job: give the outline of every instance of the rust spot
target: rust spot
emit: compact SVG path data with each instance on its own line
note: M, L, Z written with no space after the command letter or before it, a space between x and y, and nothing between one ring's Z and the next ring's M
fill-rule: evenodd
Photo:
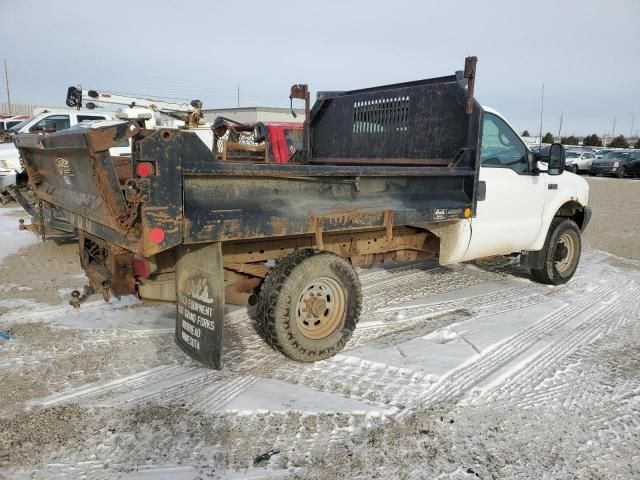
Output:
M272 230L274 235L285 235L287 232L287 225L285 221L281 218L279 217L273 217L271 220L271 224Z

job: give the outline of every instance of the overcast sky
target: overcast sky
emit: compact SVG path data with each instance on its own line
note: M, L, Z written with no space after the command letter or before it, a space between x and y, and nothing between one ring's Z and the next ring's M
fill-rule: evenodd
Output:
M13 102L63 105L67 86L80 84L85 88L201 100L207 108L236 106L236 86L239 82L241 106L287 106L291 83L309 83L312 90L343 90L450 74L462 68L465 55L478 55L477 100L502 112L518 130L528 129L534 135L539 129L541 83L545 83L544 129L557 133L560 115L564 113L563 134L611 133L613 118L617 116L616 133L629 134L635 112L634 135L640 128L640 0L420 1L244 1L224 2L204 1L80 0L34 1L0 0L0 56L7 59ZM1 81L0 100L6 102L6 89Z

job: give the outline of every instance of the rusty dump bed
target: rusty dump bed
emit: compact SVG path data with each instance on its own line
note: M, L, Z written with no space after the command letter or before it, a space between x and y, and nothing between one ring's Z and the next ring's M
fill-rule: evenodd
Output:
M77 229L146 257L182 244L308 235L326 232L431 223L464 216L475 211L475 191L477 182L481 110L461 81L462 77L451 76L326 95L315 103L306 126L307 149L285 164L230 162L219 160L193 132L173 129L143 130L133 123L113 122L78 127L44 136L28 134L17 136L15 142L22 154L32 187L39 199L58 208ZM107 150L129 138L133 138L132 159L112 158ZM152 166L151 176L137 176L137 165L144 162Z

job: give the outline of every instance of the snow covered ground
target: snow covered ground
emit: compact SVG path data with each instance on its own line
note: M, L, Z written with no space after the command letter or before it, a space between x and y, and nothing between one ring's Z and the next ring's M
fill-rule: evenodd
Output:
M59 302L45 302L14 277L0 277L0 328L12 337L0 343L0 470L12 478L120 478L125 479L292 478L639 478L640 462L640 264L601 252L587 251L576 276L566 286L550 287L533 283L512 259L498 258L445 268L431 262L361 271L365 303L360 323L348 347L334 358L313 364L296 364L269 348L255 331L252 309L232 308L227 313L222 371L209 370L188 359L173 343L174 306L161 304L141 304L132 298L109 304L91 300L77 311L66 305L65 290L56 285ZM18 252L26 266L40 247L29 232L18 232L12 210L0 209L0 258ZM69 287L83 286L78 272L68 271L66 278L77 278ZM59 251L73 260L73 248Z

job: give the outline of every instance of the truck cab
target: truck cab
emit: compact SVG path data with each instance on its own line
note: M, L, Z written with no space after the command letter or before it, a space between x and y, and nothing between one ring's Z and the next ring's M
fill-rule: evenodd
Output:
M543 248L548 229L557 212L563 212L583 230L589 220L583 209L588 203L588 184L584 179L570 172L549 172L548 166L526 144L506 120L497 111L488 107L484 108L479 175L479 191L476 214L470 221L468 248L454 261L461 261L499 254L539 251Z

